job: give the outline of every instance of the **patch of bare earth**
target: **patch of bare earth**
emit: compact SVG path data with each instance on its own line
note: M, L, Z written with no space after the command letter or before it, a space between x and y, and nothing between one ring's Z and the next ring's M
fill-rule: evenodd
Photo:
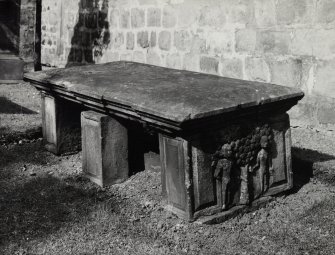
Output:
M334 254L335 246L335 161L335 133L297 127L292 129L295 186L293 191L279 196L265 207L254 212L245 214L220 224L208 226L185 222L165 210L161 195L160 172L144 171L132 176L126 182L103 189L88 181L81 175L81 153L58 157L46 152L40 139L29 139L21 143L7 141L0 146L0 254L289 254ZM25 128L31 128L30 123L35 123L28 121ZM33 115L23 114L28 120Z

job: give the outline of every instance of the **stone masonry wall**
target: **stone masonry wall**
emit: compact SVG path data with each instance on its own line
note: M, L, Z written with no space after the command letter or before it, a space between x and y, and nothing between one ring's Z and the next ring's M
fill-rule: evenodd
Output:
M34 66L35 52L35 33L36 11L36 0L20 0L20 29L19 34L20 32L19 47L19 55L23 58L26 63L26 69L33 70Z
M99 63L120 60L129 60L180 69L190 70L243 79L276 83L301 88L307 94L302 103L290 113L295 118L315 124L335 123L335 0L99 0L44 0L42 8L42 64L61 67L81 63Z

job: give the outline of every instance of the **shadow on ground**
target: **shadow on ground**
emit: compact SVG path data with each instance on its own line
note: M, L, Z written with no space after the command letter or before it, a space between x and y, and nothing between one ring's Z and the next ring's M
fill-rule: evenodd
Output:
M332 171L328 171L326 166L332 167L333 164L327 164L327 162L335 159L335 156L318 152L318 151L308 149L293 147L292 150L292 164L294 185L293 192L297 192L300 188L310 181L311 178L314 177L330 185L335 185L335 169Z
M85 184L76 178L77 185L71 185L66 181L50 176L32 178L30 181L21 184L1 185L2 192L0 196L1 205L0 210L0 244L4 246L7 242L16 241L22 241L44 236L54 232L61 228L66 224L73 224L79 221L83 221L95 207L97 198L99 198L99 189L95 188L86 189L78 184Z
M0 111L0 115L1 113L6 114L36 114L38 113L27 108L17 104L11 101L5 97L1 96L0 97L0 106L1 104Z

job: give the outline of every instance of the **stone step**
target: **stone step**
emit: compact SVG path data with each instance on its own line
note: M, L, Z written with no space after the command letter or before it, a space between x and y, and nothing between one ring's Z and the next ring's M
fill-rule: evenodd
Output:
M14 54L2 54L4 53L0 54L0 83L13 83L17 82L22 81L23 77L24 66L25 64L23 60L18 57Z

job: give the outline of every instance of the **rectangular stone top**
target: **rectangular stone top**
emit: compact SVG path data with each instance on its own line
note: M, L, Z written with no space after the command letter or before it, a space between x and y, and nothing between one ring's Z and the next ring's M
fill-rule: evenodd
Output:
M51 91L55 89L73 93L78 97L82 96L93 100L100 101L105 105L112 105L121 109L126 109L127 114L147 115L160 119L160 118L176 122L180 124L186 121L199 119L217 115L221 115L238 109L274 103L280 101L287 101L294 102L290 107L303 97L303 92L295 88L264 83L241 80L182 70L178 70L131 62L120 61L110 63L80 66L28 73L24 74L25 80L35 84L39 84L39 88Z

